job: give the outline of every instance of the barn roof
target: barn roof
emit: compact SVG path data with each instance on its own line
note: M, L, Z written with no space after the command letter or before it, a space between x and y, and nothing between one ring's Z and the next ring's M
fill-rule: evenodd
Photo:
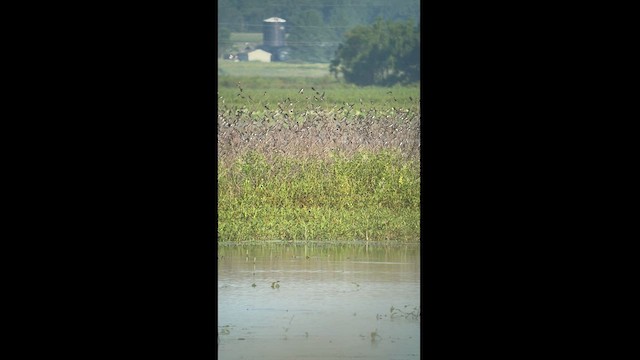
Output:
M265 19L264 22L286 22L286 20L276 17L270 17L272 18Z
M271 55L271 53L263 50L261 49L257 49L255 50L247 52L250 53L265 53Z

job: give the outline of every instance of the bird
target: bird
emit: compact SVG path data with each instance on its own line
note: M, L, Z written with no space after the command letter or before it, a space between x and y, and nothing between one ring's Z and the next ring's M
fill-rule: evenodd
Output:
M303 94L304 89L302 87L299 92L299 94Z

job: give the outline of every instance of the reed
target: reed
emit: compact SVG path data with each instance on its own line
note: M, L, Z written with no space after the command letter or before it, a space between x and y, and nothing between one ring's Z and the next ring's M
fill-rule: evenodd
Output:
M268 161L266 155L253 151L229 163L220 163L218 167L218 240L224 241L269 240L368 240L375 241L394 240L411 242L419 239L420 194L420 164L411 160L403 160L400 154L388 151L381 151L377 153L359 153L351 157L335 155L327 159L307 157L271 156Z

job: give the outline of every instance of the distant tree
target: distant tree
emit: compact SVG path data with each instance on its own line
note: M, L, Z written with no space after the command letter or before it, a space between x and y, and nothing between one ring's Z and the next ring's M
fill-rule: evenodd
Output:
M233 32L238 32L242 31L241 27L243 22L243 18L241 12L238 10L236 2L229 0L218 0L218 29L224 27L228 29Z
M335 49L335 45L337 38L333 30L325 26L322 17L322 13L316 10L308 10L291 17L289 24L289 35L286 42L291 49L291 59L301 60L311 62L329 62Z
M218 49L218 57L222 56L225 49L229 48L230 46L230 36L231 32L228 28L224 27L219 27L218 30L218 37L217 41Z
M345 41L339 45L334 58L331 63L330 70L336 77L341 73L344 77L345 81L363 86L368 85L392 85L398 83L408 83L418 81L420 76L420 59L419 55L420 41L418 28L414 26L413 21L399 22L385 21L379 18L372 26L356 26L345 34Z

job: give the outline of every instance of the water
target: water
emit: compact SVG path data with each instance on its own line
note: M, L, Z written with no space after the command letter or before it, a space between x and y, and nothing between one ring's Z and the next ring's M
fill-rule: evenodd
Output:
M324 245L317 244L295 245L270 244L255 246L218 246L218 353L220 359L417 359L420 355L420 260L419 247L415 245L380 246L350 245Z

